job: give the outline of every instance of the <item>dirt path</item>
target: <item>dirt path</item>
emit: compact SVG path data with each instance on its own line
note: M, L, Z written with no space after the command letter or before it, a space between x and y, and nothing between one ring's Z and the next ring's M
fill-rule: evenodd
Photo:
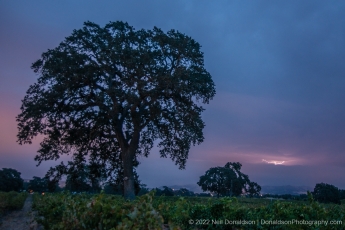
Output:
M31 212L32 200L32 196L33 195L29 194L24 204L24 206L22 210L14 211L5 216L2 220L2 225L0 225L0 230L43 230L43 228L42 227L37 225L37 223L33 221L34 216Z

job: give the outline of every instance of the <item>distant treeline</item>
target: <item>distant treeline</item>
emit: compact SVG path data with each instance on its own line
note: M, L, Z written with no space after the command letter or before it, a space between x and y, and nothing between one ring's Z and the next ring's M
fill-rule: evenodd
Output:
M119 183L115 181L110 181L102 184L100 181L88 181L86 176L80 176L80 173L78 177L72 176L68 176L66 182L65 187L61 188L58 183L58 181L50 180L49 177L33 177L33 179L26 182L20 177L21 173L14 169L8 168L3 168L0 172L0 190L5 192L14 191L18 192L23 191L43 193L46 192L59 192L65 190L75 193L85 192L90 193L100 193L103 189L104 193L110 194L123 195L123 183ZM235 193L233 188L236 181L236 176L230 185L229 189L225 186L224 192L220 192L216 190L209 189L210 186L203 190L207 190L211 193L195 193L186 188L174 189L164 186L161 188L150 189L146 187L146 185L137 180L135 184L136 195L140 196L148 193L153 190L155 190L155 196L172 196L195 197L210 197L215 196L219 197L236 196L241 196L261 198L271 198L297 200L307 200L308 196L305 194L298 195L286 194L282 195L270 194L260 194L260 185L254 192L240 193ZM340 204L341 200L345 199L345 190L339 189L333 185L324 183L320 183L315 185L314 192L310 192L315 200L324 203L333 203ZM240 182L238 187L245 190L246 183L240 184ZM217 167L217 173L223 168ZM229 170L230 174L233 171ZM201 184L199 180L198 184ZM247 176L243 174L246 178Z

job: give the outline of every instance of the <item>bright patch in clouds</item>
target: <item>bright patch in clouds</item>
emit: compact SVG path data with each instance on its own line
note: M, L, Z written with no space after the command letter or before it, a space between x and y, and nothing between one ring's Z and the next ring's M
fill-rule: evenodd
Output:
M281 165L285 163L285 161L275 161L271 160L273 161L268 161L264 159L262 159L262 161L268 163L268 164Z

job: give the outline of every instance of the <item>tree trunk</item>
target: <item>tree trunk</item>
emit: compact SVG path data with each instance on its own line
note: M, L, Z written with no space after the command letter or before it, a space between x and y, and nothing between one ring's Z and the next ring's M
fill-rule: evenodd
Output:
M132 155L134 155L129 152L131 151L127 151L126 153L122 155L123 164L124 176L123 174L124 186L124 198L130 200L134 200L135 198L134 178L133 167L133 159Z
M130 200L134 200L135 198L134 176L133 169L133 162L137 148L138 148L140 136L140 131L137 127L137 125L135 125L133 135L129 144L128 144L126 139L123 134L122 128L117 128L116 133L120 145L121 151L121 155L123 167L124 196L124 198Z

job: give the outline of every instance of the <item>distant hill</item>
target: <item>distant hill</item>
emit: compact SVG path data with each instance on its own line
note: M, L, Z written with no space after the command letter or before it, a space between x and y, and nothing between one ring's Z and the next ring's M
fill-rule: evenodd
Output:
M294 195L305 194L308 192L306 191L313 191L313 188L309 186L293 186L289 185L281 186L271 186L265 185L267 186L261 186L262 188L261 193L264 194L275 194L279 195L286 194L290 194Z

